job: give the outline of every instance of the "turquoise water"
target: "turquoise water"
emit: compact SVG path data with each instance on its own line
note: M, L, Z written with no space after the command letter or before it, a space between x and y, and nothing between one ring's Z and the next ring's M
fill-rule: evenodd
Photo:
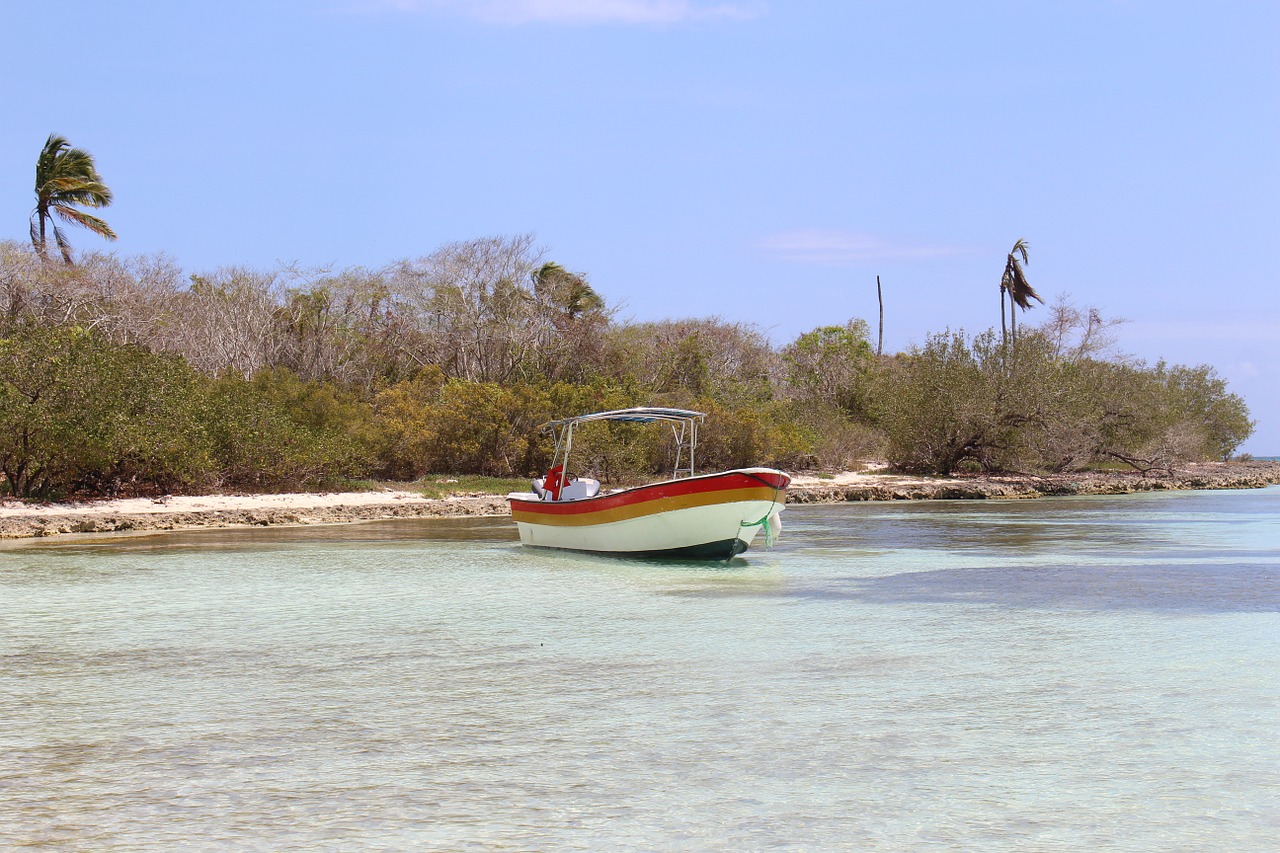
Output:
M124 851L223 850L1268 850L1280 839L1280 488L1272 490L1001 502L950 502L790 507L779 545L726 566L641 563L523 550L505 520L406 521L340 527L180 534L0 548L0 849Z

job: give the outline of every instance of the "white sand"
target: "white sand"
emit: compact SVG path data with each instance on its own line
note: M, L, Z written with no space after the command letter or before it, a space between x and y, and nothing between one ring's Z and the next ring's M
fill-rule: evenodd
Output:
M230 511L296 510L373 507L395 505L439 503L463 498L428 499L415 492L389 490L336 493L306 493L242 495L168 496L156 499L144 498L49 504L32 504L9 500L0 502L0 518L74 517L106 514L128 516L168 513L204 513ZM796 487L837 486L865 484L910 485L931 482L923 479L882 474L884 463L872 463L859 472L841 472L832 476L796 475L791 484Z
M403 504L431 503L432 499L410 492L386 490L382 491L315 494L220 495L194 496L168 496L156 499L145 498L50 504L28 504L15 501L0 501L0 518L26 517L83 516L104 514L133 515L185 512L210 512L244 510L303 510L316 508L363 507Z

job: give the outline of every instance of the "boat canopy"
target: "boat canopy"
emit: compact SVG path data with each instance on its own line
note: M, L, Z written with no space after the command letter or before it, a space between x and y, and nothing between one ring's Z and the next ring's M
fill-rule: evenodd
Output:
M542 429L553 434L555 441L551 472L558 470L565 473L569 472L569 457L573 442L573 430L580 424L598 421L615 421L645 424L659 422L670 422L676 447L673 479L694 475L694 455L696 450L698 426L706 418L704 413L683 409L652 407L638 407L626 409L599 412L551 421L543 425Z
M543 429L551 429L570 424L602 420L644 423L651 423L657 421L682 421L701 420L706 417L704 413L681 409L652 407L637 407L633 408L594 413L551 421L543 425Z

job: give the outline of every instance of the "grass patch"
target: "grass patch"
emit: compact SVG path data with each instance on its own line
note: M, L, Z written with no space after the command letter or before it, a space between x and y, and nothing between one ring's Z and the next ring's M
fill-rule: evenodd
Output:
M531 487L530 480L523 478L508 478L474 475L429 475L413 484L412 488L426 497L435 499L458 495L503 495L515 491L528 491Z
M336 478L325 485L330 486L332 491L345 492L361 492L376 491L382 488L381 484L372 480L362 479Z

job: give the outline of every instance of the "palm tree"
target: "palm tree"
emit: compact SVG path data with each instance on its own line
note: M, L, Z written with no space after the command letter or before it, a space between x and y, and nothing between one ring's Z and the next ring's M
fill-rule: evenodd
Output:
M103 221L80 210L76 206L96 208L108 206L112 201L112 192L103 182L89 153L81 149L73 148L65 138L52 133L48 138L37 161L35 187L37 204L32 214L30 227L32 243L42 259L47 260L46 223L51 224L54 238L66 263L72 264L70 245L62 231L53 220L55 215L63 221L83 227L109 240L116 240L116 233Z
M548 262L530 273L535 293L538 299L550 304L564 313L569 320L573 320L585 313L602 310L605 306L604 300L589 284L582 276L570 272L558 263Z
M1025 311L1031 307L1030 299L1035 299L1043 304L1043 300L1030 285L1025 276L1022 265L1029 263L1027 242L1023 239L1019 239L1009 253L1000 285L1001 294L1002 342L1011 337L1016 341L1016 309L1020 308ZM1006 331L1005 322L1004 299L1007 292L1010 303L1010 329ZM1021 262L1017 259L1020 254Z

